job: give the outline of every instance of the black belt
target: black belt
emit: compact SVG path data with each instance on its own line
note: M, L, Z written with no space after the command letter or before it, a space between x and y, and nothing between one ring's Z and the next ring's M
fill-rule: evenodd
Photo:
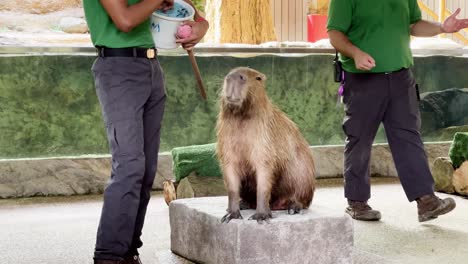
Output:
M364 74L371 75L385 75L397 73L407 70L409 69L407 68L402 68L394 71L382 72L375 72L377 73L370 72L354 73L350 72L346 72L346 74L355 75L366 75Z
M397 73L408 69L406 68L401 68L401 69L393 71L385 72L384 73L384 74L388 74Z
M113 48L101 47L97 47L97 52L99 57L135 57L153 59L156 57L157 53L157 49L153 48L135 48L137 47L129 48Z

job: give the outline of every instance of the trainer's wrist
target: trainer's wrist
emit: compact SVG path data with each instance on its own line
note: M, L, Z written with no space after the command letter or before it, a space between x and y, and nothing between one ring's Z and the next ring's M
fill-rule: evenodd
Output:
M439 28L440 32L439 34L448 33L450 33L444 29L444 27L443 23L437 23L439 24Z

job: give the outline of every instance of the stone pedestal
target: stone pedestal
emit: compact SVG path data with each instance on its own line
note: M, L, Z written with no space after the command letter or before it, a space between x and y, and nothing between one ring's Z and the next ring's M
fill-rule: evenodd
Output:
M284 263L293 264L339 264L352 263L353 235L353 221L341 210L332 210L322 207L312 205L310 209L303 210L301 214L293 215L287 215L285 211L273 211L274 218L267 224L259 224L255 221L247 219L253 214L254 210L241 210L243 220L232 220L229 224L219 222L226 211L228 201L225 197L212 197L176 200L170 203L171 250L175 253L197 263L228 264L280 264Z

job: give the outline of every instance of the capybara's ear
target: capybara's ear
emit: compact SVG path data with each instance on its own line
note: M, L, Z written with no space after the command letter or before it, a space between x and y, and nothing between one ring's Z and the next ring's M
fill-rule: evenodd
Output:
M266 75L260 73L256 76L256 80L261 81L265 81L267 79Z

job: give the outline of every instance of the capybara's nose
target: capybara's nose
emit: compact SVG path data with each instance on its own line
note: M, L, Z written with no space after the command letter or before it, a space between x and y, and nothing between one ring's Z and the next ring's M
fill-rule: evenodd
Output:
M246 79L246 78L242 73L238 72L234 72L228 75L228 79L233 80L238 80L245 81Z

